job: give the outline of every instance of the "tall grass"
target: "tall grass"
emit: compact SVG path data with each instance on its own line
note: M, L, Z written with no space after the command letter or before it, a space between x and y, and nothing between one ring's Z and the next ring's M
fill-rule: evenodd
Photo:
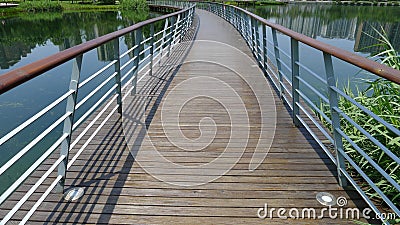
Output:
M121 0L120 7L121 9L130 10L135 10L148 11L149 8L148 7L146 0Z
M344 89L344 93L349 96L375 114L398 129L400 129L400 85L394 83L381 78L370 80L363 81L368 84L368 89L352 91L349 85ZM348 116L358 124L396 156L400 158L400 137L387 128L381 123L374 119L355 105L344 98L340 96L339 103L339 108ZM341 130L356 144L393 179L400 184L400 165L396 162L359 130L349 122L342 117L341 120ZM368 176L383 193L398 207L400 206L400 192L384 178L349 142L344 141L344 150L354 161ZM385 47L383 51L374 56L381 59L381 62L395 69L400 69L400 58L399 54L392 46L384 32L379 32L380 39L377 45ZM359 183L359 184L370 198L378 202L384 203L379 196L348 163L347 170ZM322 110L330 117L329 105L321 105ZM326 126L332 130L331 125L324 120L322 116L320 118Z
M56 12L61 11L64 9L59 1L42 0L38 0L36 1L26 1L20 2L18 7L23 11L28 12Z

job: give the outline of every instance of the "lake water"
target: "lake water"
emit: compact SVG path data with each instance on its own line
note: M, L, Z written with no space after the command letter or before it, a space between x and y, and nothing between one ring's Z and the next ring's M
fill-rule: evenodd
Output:
M130 26L140 21L160 15L156 13L148 13L109 11L103 12L52 13L23 15L19 17L11 18L0 21L0 74L22 66L43 58L68 48L117 30ZM0 138L63 94L68 90L72 62L67 63L52 70L10 91L0 95ZM0 166L4 164L27 144L43 131L65 112L65 102L63 102L35 122L32 126L25 129L13 138L0 146ZM62 133L62 126L60 125L32 149L13 166L0 176L0 193L1 193L37 159ZM81 80L85 79L111 61L113 56L113 44L111 43L92 50L85 54L83 58L83 65L91 65L82 67ZM111 72L106 72L94 80L79 91L78 100L86 96L89 91L101 83ZM134 45L131 36L126 36L120 40L120 48L123 52ZM76 112L75 119L85 113L88 107L84 106ZM101 94L90 99L86 104L92 105L101 98ZM107 91L99 91L103 93Z
M374 46L378 43L376 38L380 38L375 30L379 31L384 30L395 49L400 50L400 7L396 6L381 7L373 6L353 6L318 3L304 3L302 4L289 4L282 6L261 6L247 9L268 20L318 40L364 56L367 56L381 50L381 48Z
M276 23L325 43L332 45L353 53L376 60L373 55L384 50L383 46L377 46L382 38L379 36L378 31L386 34L393 47L398 51L400 50L400 7L396 6L385 7L369 6L354 6L319 3L297 3L278 6L260 6L247 8L247 9L271 22ZM358 88L362 89L366 87L365 79L374 79L378 78L354 66L334 58L333 59L335 74L339 87L349 87L354 90ZM308 67L321 77L325 78L324 64L321 52L301 43L300 45L300 62ZM306 72L300 70L300 75L304 79L313 84L313 87L326 94L326 89L325 85L314 78ZM290 55L290 39L286 36L282 35L278 33L278 41L282 49ZM319 98L303 85L303 91L315 102L319 102ZM290 66L290 59L281 54L281 58ZM291 72L283 66L283 73L288 75L289 80ZM270 58L274 59L274 54L269 54ZM271 32L268 32L266 36L271 37ZM272 46L269 46L272 52Z

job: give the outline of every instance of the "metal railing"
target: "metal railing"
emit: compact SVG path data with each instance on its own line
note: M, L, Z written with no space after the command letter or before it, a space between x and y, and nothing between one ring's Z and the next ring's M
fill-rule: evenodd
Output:
M141 22L68 49L43 59L4 74L0 76L0 94L3 94L18 86L55 68L72 64L72 70L70 74L69 88L60 96L48 96L56 99L9 132L0 138L0 147L11 140L29 126L38 126L34 123L42 118L53 109L61 105L65 105L65 111L31 141L24 146L4 164L0 168L0 176L3 175L34 147L58 127L62 128L61 134L51 145L33 164L11 183L0 196L0 205L5 202L20 185L56 150L60 150L59 156L44 174L35 181L34 185L29 188L0 222L0 224L5 224L35 192L44 181L50 179L49 175L58 170L58 174L37 201L23 218L20 223L25 224L35 211L53 189L60 193L64 192L64 184L68 170L80 154L114 112L122 113L122 101L129 95L136 92L137 83L145 76L152 74L153 66L160 62L164 57L169 55L173 47L179 43L192 24L195 6L187 3L169 4L169 10L173 9L175 12ZM86 54L97 47L106 47L113 50L110 62L103 66L97 71L90 75L86 75L86 79L82 79L82 68L89 66L83 60ZM69 155L70 150L77 147L77 143L86 135L91 135L73 156ZM126 52L120 52L121 40L132 40ZM84 124L85 120L95 112L101 105L101 110L90 123ZM86 94L78 99L78 92L85 87L90 87ZM95 123L102 123L92 134L88 132ZM84 109L80 116L75 113L80 109ZM100 117L105 115L105 119L101 121ZM72 135L77 137L71 140Z
M400 85L400 71L335 47L331 46L268 21L239 7L207 2L197 3L197 7L211 12L221 17L233 25L246 41L265 76L269 77L283 101L291 108L294 125L305 127L318 143L337 167L338 179L341 186L346 186L349 182L376 213L382 213L373 200L367 195L365 191L349 172L349 168L358 174L358 179L362 177L364 185L368 185L367 189L372 189L389 208L388 210L393 212L400 216L400 209L394 204L399 201L399 197L391 199L383 193L376 180L372 179L351 156L343 144L347 142L373 169L379 172L382 180L386 180L388 184L400 194L400 186L390 173L383 168L362 149L341 127L345 123L350 124L363 135L386 156L391 160L392 168L399 170L400 161L398 152L393 152L381 143L361 125L357 123L341 109L338 102L342 99L357 107L364 114L392 133L396 138L400 136L399 129L372 112L366 107L352 98L344 91L339 88L337 81L338 76L333 65L344 63L376 75L382 79ZM303 62L300 54L306 49L319 52L319 58L322 62L319 66L323 68L322 72L311 68L320 61L316 59L310 62ZM325 112L314 99L316 96L323 105L329 106ZM388 223L385 219L381 218L384 223ZM329 147L334 145L334 150ZM311 79L306 79L307 75ZM285 51L285 47L289 49ZM318 117L322 117L321 121Z

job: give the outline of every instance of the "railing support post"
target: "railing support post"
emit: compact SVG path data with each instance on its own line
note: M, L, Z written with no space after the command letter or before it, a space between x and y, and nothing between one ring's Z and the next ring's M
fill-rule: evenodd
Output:
M249 30L248 34L249 38L248 45L249 43L249 46L254 53L254 41L253 26L253 18L247 15L247 16L249 23L249 27L248 25Z
M262 67L262 63L261 54L261 47L260 36L259 25L259 21L256 19L254 19L255 38L255 47L256 59L259 66Z
M237 30L241 30L239 28L238 18L236 10L237 9L232 7L232 12L234 25Z
M180 39L181 32L179 31L180 29L179 30L179 25L182 21L181 20L181 13L180 15L179 13L176 21L174 25L175 25L173 36L173 39L172 44L174 45L178 44L176 43L178 39Z
M282 72L282 68L280 60L280 53L278 48L279 48L277 37L277 34L275 29L271 28L272 30L272 35L274 47L274 51L276 62L277 67L278 71L279 87L279 95L282 100L284 92L283 81Z
M263 71L265 76L269 75L268 74L267 72L268 68L268 61L267 63L268 58L267 43L267 34L266 25L263 24L262 27L263 49Z
M169 18L165 19L165 24L164 26L162 39L161 43L160 54L159 65L161 65L161 63L163 56L165 41L167 35L166 34L168 26L168 19Z
M168 37L169 37L168 40L168 48L167 57L171 56L170 55L172 42L173 40L173 36L175 21L176 21L175 17L171 17L170 20L171 20L170 25L171 23L170 30Z
M139 67L140 55L139 56L142 37L142 32L141 28L139 28L134 31L135 37L135 48L133 52L133 57L135 57L135 59L133 63L134 68L135 66L135 71L133 75L134 77L133 81L132 79L132 84L134 87L131 94L134 95L136 94L137 90L137 84Z
M122 99L121 82L120 63L120 59L119 42L119 38L117 38L113 41L114 43L114 60L116 60L114 67L116 74L115 79L117 86L116 91L117 95L118 113L122 114Z
M339 149L343 149L343 144L341 134L336 130L340 129L340 114L335 110L339 109L338 104L338 95L332 87L336 87L336 80L334 74L332 59L331 55L327 53L323 53L325 68L327 79L329 103L331 114L332 125L332 129L334 140L334 145L336 157L336 160L339 184L343 187L348 185L346 177L343 175L342 170L345 171L345 160L338 150Z
M68 160L70 144L71 140L72 130L74 119L75 110L76 102L78 91L78 86L80 77L83 55L78 55L73 61L71 77L70 81L69 90L72 90L73 92L67 99L66 112L71 114L64 120L63 133L69 135L62 141L61 145L60 156L64 156L64 160L59 164L58 169L58 176L62 177L55 187L55 191L58 193L64 193L64 189L66 177Z
M181 36L180 40L182 41L182 40L186 33L186 31L188 27L189 16L189 12L185 12L182 14L183 16L182 22L183 21L181 29Z
M244 20L242 11L239 12L240 26L240 33L244 38L246 41L246 38L244 34L245 34Z
M154 24L153 22L150 26L150 38L151 36L150 43L150 47L151 45L150 52L150 62L149 67L150 65L150 70L149 75L151 76L153 75L153 71L154 51Z
M253 51L255 54L255 59L258 60L258 54L257 56L258 51L257 46L258 45L257 40L257 30L258 22L255 18L251 17L252 25L252 38L253 40L252 45Z
M297 128L301 125L299 118L298 118L300 114L299 103L299 66L297 63L299 60L299 45L298 41L293 38L291 38L291 58L292 78L292 106L293 110L292 112L293 122Z

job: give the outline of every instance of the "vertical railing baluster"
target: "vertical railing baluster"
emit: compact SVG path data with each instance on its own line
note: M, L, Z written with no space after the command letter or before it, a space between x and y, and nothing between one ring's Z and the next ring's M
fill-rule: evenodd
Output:
M165 39L167 38L166 31L167 33L168 23L168 19L169 18L165 19L165 24L164 26L162 39L161 44L160 52L159 57L160 55L159 64L160 66L161 64L161 63L163 56L164 51Z
M232 7L230 7L232 11L231 14L232 12L232 22L234 25L236 29L238 29L237 22L236 9Z
M248 26L248 31L249 43L248 41L249 46L254 53L253 44L253 26L252 22L253 22L251 17L247 15L249 25Z
M228 6L227 5L228 19L230 24L233 24L232 17L233 19L232 14L232 8Z
M261 66L262 66L261 63L262 59L261 58L261 45L260 38L259 25L259 21L256 19L254 19L255 23L255 38L256 46L255 44L256 51L256 55L257 63Z
M283 82L282 72L282 68L280 60L280 53L278 48L279 48L277 36L276 30L272 28L272 33L274 48L274 52L277 66L278 72L279 88L279 92L280 98L283 98L284 91Z
M229 7L230 11L230 15L231 19L230 17L231 23L235 28L238 28L236 26L235 15L234 8L230 6Z
M116 73L115 79L117 86L116 91L117 95L118 113L122 114L122 99L121 82L120 63L120 57L119 42L119 38L117 38L113 40L114 46L114 60L116 60L115 64L114 65L114 70Z
M150 43L149 43L151 47L150 50L150 65L149 63L150 68L149 75L152 76L153 74L153 69L154 53L154 47L155 49L154 42L154 24L153 22L150 26Z
M175 25L173 36L173 39L172 44L175 45L176 45L176 40L179 38L177 38L179 26L180 22L181 22L180 17L181 16L179 13L176 21L174 25Z
M235 14L237 26L237 28L240 34L241 32L242 34L241 29L241 21L240 12L238 12L238 11L235 7Z
M70 144L71 141L72 131L74 121L75 109L78 92L78 88L81 71L82 62L83 58L83 55L78 55L73 61L69 90L74 92L67 98L66 113L71 113L64 121L63 130L63 134L67 134L67 137L61 142L60 156L64 156L63 161L59 164L58 169L58 176L62 176L60 180L55 187L55 191L58 193L64 193L65 182L66 178Z
M293 110L292 112L293 122L298 128L301 124L300 121L298 117L300 116L299 101L299 65L296 63L299 62L299 44L297 40L293 38L291 38L291 58L292 78L292 106Z
M252 43L251 45L252 39L252 23L251 18L250 16L246 14L247 22L248 20L247 30L248 44L250 47L251 49Z
M189 30L191 18L191 14L192 10L189 10L187 13L186 17L185 32L185 36L188 30Z
M263 63L264 73L265 77L268 73L267 74L268 66L267 62L268 58L267 43L267 34L266 25L264 24L262 24L262 28L263 48Z
M238 12L239 21L240 19L239 24L239 29L242 36L243 36L243 32L244 34L243 29L243 17L241 11Z
M256 24L255 24L256 22L254 18L252 17L250 17L251 25L251 46L254 56L255 54L255 58L257 61L256 50L256 29L255 31Z
M173 38L173 34L175 22L176 21L175 17L170 17L171 23L170 21L171 26L170 24L170 29L168 37L168 48L167 57L171 56L170 55L172 42Z
M132 84L134 87L131 94L134 95L136 94L137 90L137 86L139 66L140 57L139 53L140 53L141 42L143 37L142 34L142 28L139 28L134 31L135 37L135 45L136 47L133 52L134 57L136 57L133 63L134 68L135 66L135 71L133 75L134 77L133 81L132 79Z
M247 36L246 38L246 29L245 18L242 11L240 11L241 25L241 33L245 40L246 40Z
M182 28L182 37L185 36L188 26L190 12L188 11L183 13L183 19L184 17L183 21L184 21Z
M255 18L251 17L252 23L252 33L253 31L252 35L253 43L252 42L253 48L253 52L255 53L255 57L256 61L258 59L257 52L258 54L257 43L257 26L258 22Z
M246 25L247 20L246 20L247 18L245 14L241 11L240 12L240 16L242 20L242 34L246 42L247 40L247 23Z
M342 135L336 130L340 129L340 114L334 109L339 109L338 102L338 96L337 92L332 88L336 86L336 78L335 80L333 65L332 60L332 56L329 54L324 52L323 55L327 80L327 85L329 101L330 111L331 112L332 128L336 158L338 177L339 184L343 187L347 186L347 182L346 178L340 170L345 170L345 160L343 156L339 153L338 149L343 149Z
M242 20L241 12L239 11L237 11L237 15L236 15L238 19L238 24L239 28L238 28L241 35L243 34L243 28L242 24L243 18Z
M244 34L245 40L247 43L248 45L249 41L249 34L248 29L249 23L247 14L244 14L242 11L242 15L244 20Z
M192 8L190 18L190 22L189 27L192 26L195 12L195 8Z

